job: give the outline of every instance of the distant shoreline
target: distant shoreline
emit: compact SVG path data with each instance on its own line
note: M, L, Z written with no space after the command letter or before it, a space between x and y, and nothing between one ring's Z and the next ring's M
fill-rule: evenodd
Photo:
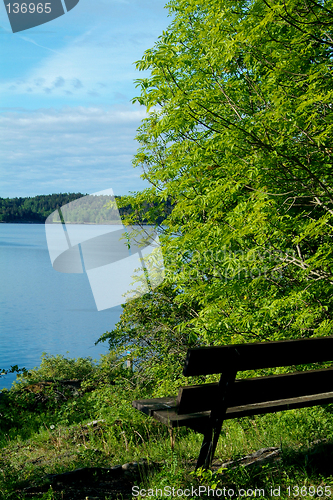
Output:
M0 221L1 224L45 224L45 220L44 222L40 221L27 221L24 220L20 221Z
M123 218L134 216L135 212L131 205L121 206L114 214L114 210L109 211L107 204L107 196L98 197L86 195L79 193L60 193L49 195L41 195L33 197L23 198L0 198L0 223L25 224L44 224L48 218L55 219L53 223L61 223L59 219L63 220L62 216L58 214L58 210L68 206L74 206L74 212L69 211L64 214L64 218L68 220L73 218L73 222L67 222L67 224L88 225L119 225L119 221L118 217ZM162 209L156 217L156 223L161 223L171 213L172 209L171 200L166 200ZM143 203L141 211L136 215L142 219L141 225L152 225L146 222L146 212L149 218L149 208L155 204ZM71 205L71 203L79 199L83 200L79 204ZM116 201L121 201L121 197L115 196ZM75 222L81 220L85 222Z

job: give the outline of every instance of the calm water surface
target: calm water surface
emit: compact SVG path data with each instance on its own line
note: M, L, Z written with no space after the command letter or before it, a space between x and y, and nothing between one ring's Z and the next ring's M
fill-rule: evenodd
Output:
M83 357L90 356L94 359L107 352L107 343L93 344L105 331L110 331L118 320L121 312L121 305L98 313L86 274L66 274L55 271L52 267L47 248L44 224L2 224L0 231L0 369L9 368L12 364L29 369L39 365L42 352L50 354L63 354L72 357ZM9 375L0 378L0 388L10 387L16 375Z

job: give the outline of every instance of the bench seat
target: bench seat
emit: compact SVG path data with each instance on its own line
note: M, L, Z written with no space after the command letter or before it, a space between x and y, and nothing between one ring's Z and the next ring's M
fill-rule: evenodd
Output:
M195 429L198 433L202 423L204 430L209 419L210 411L179 415L177 412L176 401L177 397L166 397L162 398L137 400L132 403L133 407L147 415L172 428L184 426ZM305 407L309 407L317 405L323 405L333 403L333 392L328 393L323 393L307 396L258 403L232 407L227 408L224 419L231 419L260 414L273 413L278 411L282 411Z

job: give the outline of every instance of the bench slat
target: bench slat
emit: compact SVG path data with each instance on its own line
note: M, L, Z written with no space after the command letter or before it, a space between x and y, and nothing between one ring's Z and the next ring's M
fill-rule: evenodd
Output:
M132 404L133 407L149 416L153 416L154 412L157 410L164 410L172 408L175 408L176 404L176 397L163 397L165 398L147 399L133 401Z
M188 351L183 373L186 376L206 375L219 373L236 366L238 371L259 369L306 364L327 361L333 361L333 337L315 338L261 343L239 344L225 346L207 347L189 349Z
M233 407L229 407L226 412L225 419L231 419L260 414L272 413L281 411L326 404L333 403L333 392L295 398L279 400ZM158 410L153 413L153 417L160 422L171 427L176 427L185 426L197 430L201 426L203 430L208 423L210 412L195 413L186 415L178 415L174 408L170 410Z
M228 407L246 405L251 403L255 404L271 400L276 400L293 398L333 391L333 368L320 370L300 372L289 374L252 378L240 380L236 380L232 388L230 396L227 400ZM177 400L178 415L211 410L219 395L218 383L214 383L180 388Z

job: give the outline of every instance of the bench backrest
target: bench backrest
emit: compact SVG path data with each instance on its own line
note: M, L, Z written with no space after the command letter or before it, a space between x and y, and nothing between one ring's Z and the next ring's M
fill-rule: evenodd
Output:
M177 400L178 413L183 414L208 411L219 405L222 397L228 406L240 406L284 399L304 397L333 391L333 368L321 370L303 371L290 374L261 377L239 380L234 381L237 371L252 370L285 366L300 365L333 360L333 337L323 337L317 338L260 343L242 344L223 346L188 349L184 370L184 376L206 375L222 373L220 383L206 384L195 386L189 386L180 388Z
M306 371L289 374L236 380L233 385L232 390L227 400L227 405L231 407L262 403L268 401L273 401L292 398L301 398L305 396L316 395L333 391L333 368L329 369ZM214 404L220 397L220 389L218 383L213 383L194 386L189 386L180 388L177 400L178 413L183 414L207 411L211 410Z
M221 373L230 369L236 369L236 371L252 370L277 367L307 364L326 361L333 361L333 337L320 337L317 338L260 343L238 344L223 346L195 348L188 350L183 373L187 376L207 375Z

